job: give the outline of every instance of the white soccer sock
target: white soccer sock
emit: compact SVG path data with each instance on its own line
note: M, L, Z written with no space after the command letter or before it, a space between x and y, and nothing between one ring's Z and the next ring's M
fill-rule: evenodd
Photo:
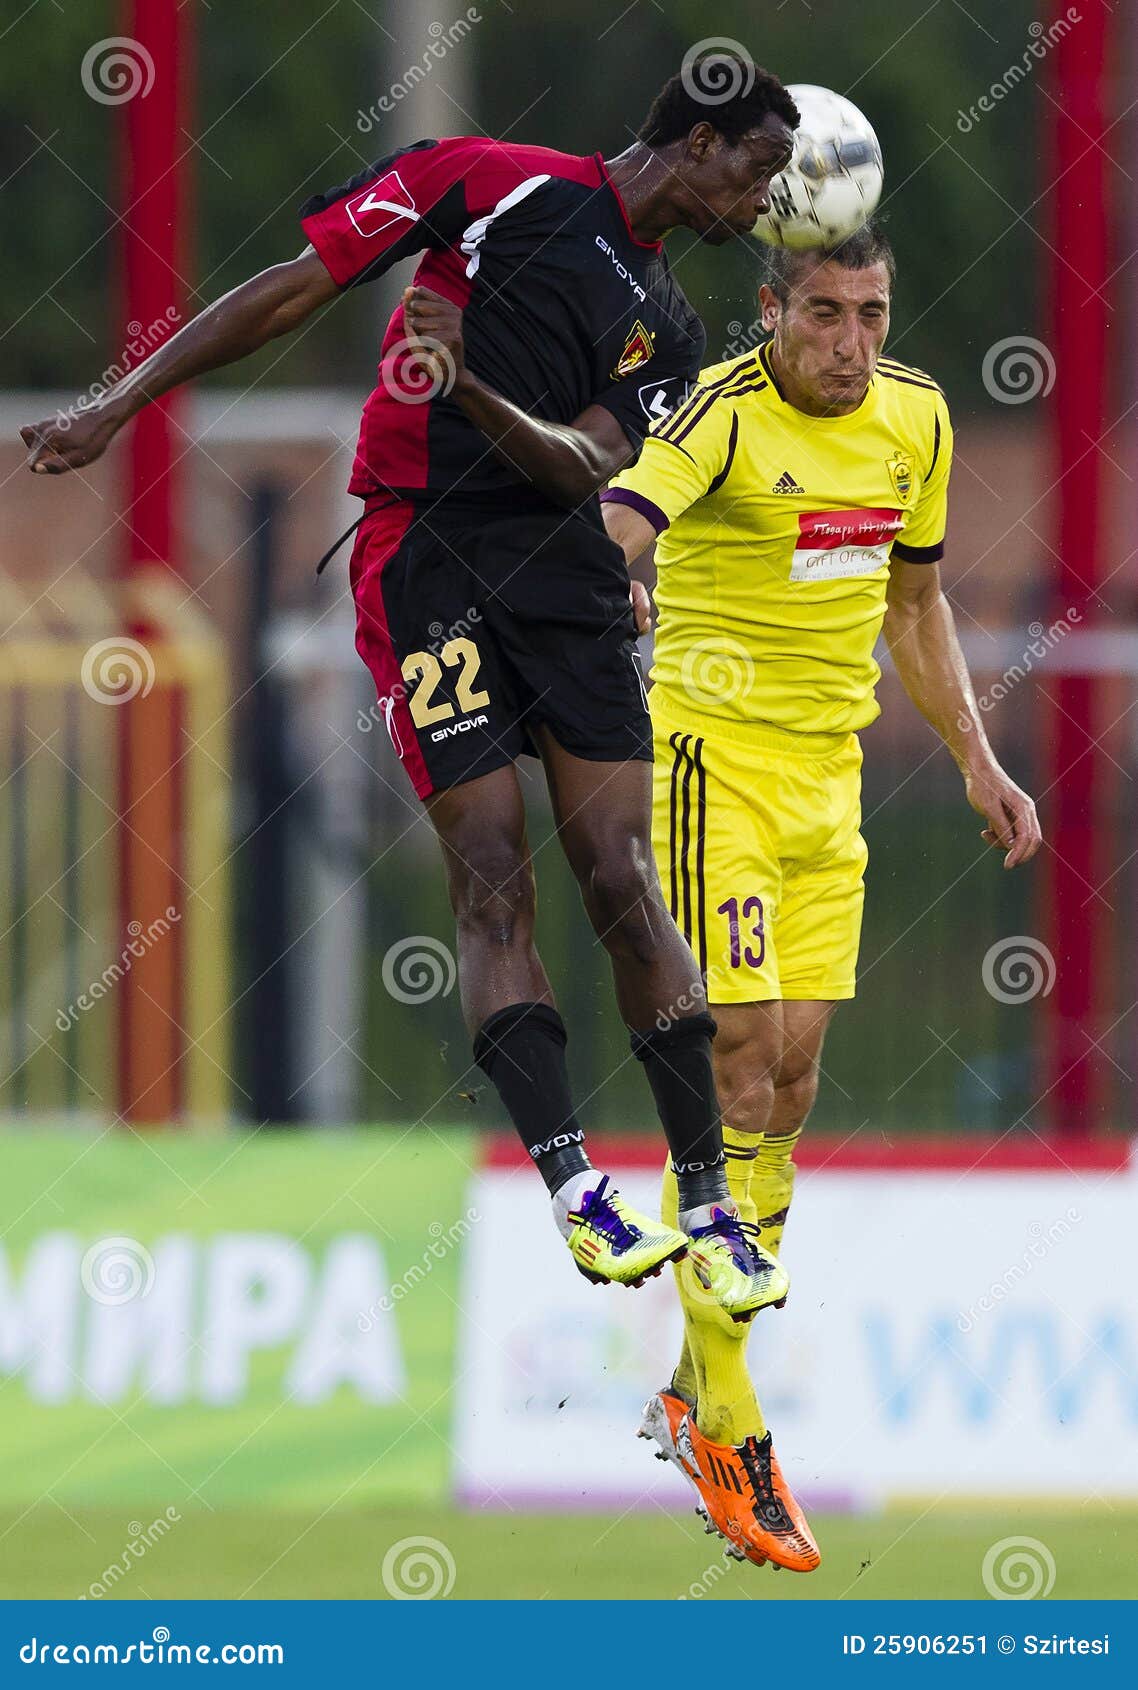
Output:
M551 1198L555 1222L563 1237L568 1238L577 1223L569 1218L571 1211L578 1211L588 1191L595 1190L603 1175L594 1168L574 1174L552 1194Z
M694 1229L711 1225L715 1218L716 1212L736 1216L738 1212L738 1207L734 1200L730 1198L679 1212L678 1225L681 1230L690 1235Z

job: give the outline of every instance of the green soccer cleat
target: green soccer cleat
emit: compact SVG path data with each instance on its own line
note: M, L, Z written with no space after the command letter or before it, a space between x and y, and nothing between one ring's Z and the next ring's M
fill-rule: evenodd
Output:
M779 1261L759 1243L760 1229L755 1224L741 1220L733 1202L691 1211L680 1217L690 1240L688 1260L693 1275L708 1296L736 1323L747 1321L766 1306L782 1307L789 1290L789 1277ZM691 1224L708 1213L710 1218L703 1224Z
M590 1282L641 1286L646 1278L658 1276L666 1262L682 1260L689 1246L687 1235L635 1211L619 1197L606 1176L600 1176L595 1186L583 1190L577 1207L569 1209L567 1219L571 1229L566 1234L568 1246L579 1270Z

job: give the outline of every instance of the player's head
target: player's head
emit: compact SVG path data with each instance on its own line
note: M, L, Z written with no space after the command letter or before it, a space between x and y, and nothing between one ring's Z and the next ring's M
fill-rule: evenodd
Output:
M677 223L696 232L702 240L718 245L751 230L757 217L768 210L770 181L789 163L798 113L790 94L776 77L734 53L710 52L686 64L659 91L637 137L665 160L672 178Z
M856 409L863 401L889 328L891 296L896 273L893 251L882 231L871 221L833 248L801 250L773 247L768 253L766 278L759 291L763 327L774 336L773 348L777 370L784 377L792 403L812 414L842 414Z

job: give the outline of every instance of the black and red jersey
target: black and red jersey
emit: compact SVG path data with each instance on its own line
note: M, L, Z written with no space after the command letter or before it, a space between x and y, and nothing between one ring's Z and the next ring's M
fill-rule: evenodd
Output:
M471 372L531 415L567 425L593 402L609 409L637 448L652 422L675 407L701 366L705 343L703 326L672 277L661 243L638 242L600 155L584 157L475 137L422 141L374 164L346 184L311 199L300 209L304 232L340 287L371 281L407 255L423 252L414 279L463 308L465 357ZM383 337L378 382L365 407L350 491L363 496L386 489L416 500L482 498L526 483L445 394L425 399L422 373L406 355L402 308L398 308Z

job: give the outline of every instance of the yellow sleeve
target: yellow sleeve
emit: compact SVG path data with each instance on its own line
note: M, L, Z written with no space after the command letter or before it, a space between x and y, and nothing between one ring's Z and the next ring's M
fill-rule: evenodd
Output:
M934 401L934 423L931 444L924 447L929 459L925 467L917 503L907 515L900 539L892 546L892 555L905 562L930 563L939 561L943 555L947 516L947 493L953 453L953 433L947 406L938 393Z
M650 522L658 534L668 527L679 515L724 480L732 462L738 430L737 417L729 397L717 395L697 386L687 400L649 434L637 462L618 476L601 496L602 501L628 504Z

